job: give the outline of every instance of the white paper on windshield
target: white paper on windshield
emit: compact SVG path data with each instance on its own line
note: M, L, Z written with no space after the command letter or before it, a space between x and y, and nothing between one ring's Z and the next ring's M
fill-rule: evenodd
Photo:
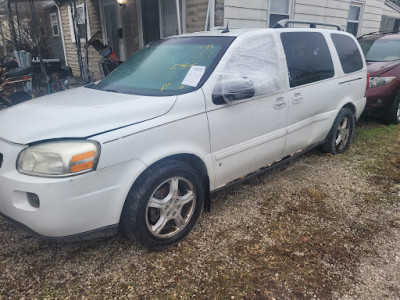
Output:
M192 66L189 70L187 74L182 82L183 85L187 85L189 86L196 87L198 84L202 77L205 72L206 67L204 66Z

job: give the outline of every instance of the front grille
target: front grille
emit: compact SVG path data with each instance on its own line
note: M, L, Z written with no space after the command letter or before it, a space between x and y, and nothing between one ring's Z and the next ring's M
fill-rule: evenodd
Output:
M3 158L3 154L0 153L0 169L2 166Z

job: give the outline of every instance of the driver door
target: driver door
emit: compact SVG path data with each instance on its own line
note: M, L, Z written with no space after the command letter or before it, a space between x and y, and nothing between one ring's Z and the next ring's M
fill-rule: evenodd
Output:
M239 100L231 100L230 103L216 104L210 91L207 101L207 110L210 132L211 153L215 168L216 181L215 188L220 187L238 178L245 176L282 158L286 137L286 126L288 114L288 105L286 87L286 75L281 63L282 56L278 55L279 51L279 45L272 34L250 33L246 38L238 37L227 53L228 61L222 71L216 72L220 75L214 87L219 85L221 80L229 82L229 90L223 91L225 98L234 98L234 95L229 95L230 91L241 93L234 86L244 79L250 81L254 86L254 96Z

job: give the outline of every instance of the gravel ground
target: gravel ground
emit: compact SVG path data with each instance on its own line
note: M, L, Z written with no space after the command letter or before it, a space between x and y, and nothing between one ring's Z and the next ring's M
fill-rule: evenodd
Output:
M148 252L120 236L110 238L71 244L58 244L40 240L0 217L0 299L59 298L110 298L169 299L182 298L233 299L313 299L400 299L400 208L398 202L377 201L386 198L385 192L370 183L367 176L363 176L357 169L365 162L356 155L347 158L325 155L315 151L279 169L213 196L211 212L203 214L195 229L184 242L163 252Z
M398 229L393 229L390 233L371 242L373 251L370 255L362 259L357 272L357 283L347 292L339 298L344 300L353 299L400 299L400 233Z

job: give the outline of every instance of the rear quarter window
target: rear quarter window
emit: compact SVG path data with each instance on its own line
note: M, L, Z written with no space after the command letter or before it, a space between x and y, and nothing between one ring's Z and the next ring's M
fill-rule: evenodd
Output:
M327 79L334 76L334 68L330 52L324 36L318 32L286 32L281 34L281 39L286 57L289 75L290 86L293 87L299 86Z
M331 34L331 37L339 57L343 70L346 74L358 71L363 69L363 61L358 47L354 39L348 36L340 34Z

